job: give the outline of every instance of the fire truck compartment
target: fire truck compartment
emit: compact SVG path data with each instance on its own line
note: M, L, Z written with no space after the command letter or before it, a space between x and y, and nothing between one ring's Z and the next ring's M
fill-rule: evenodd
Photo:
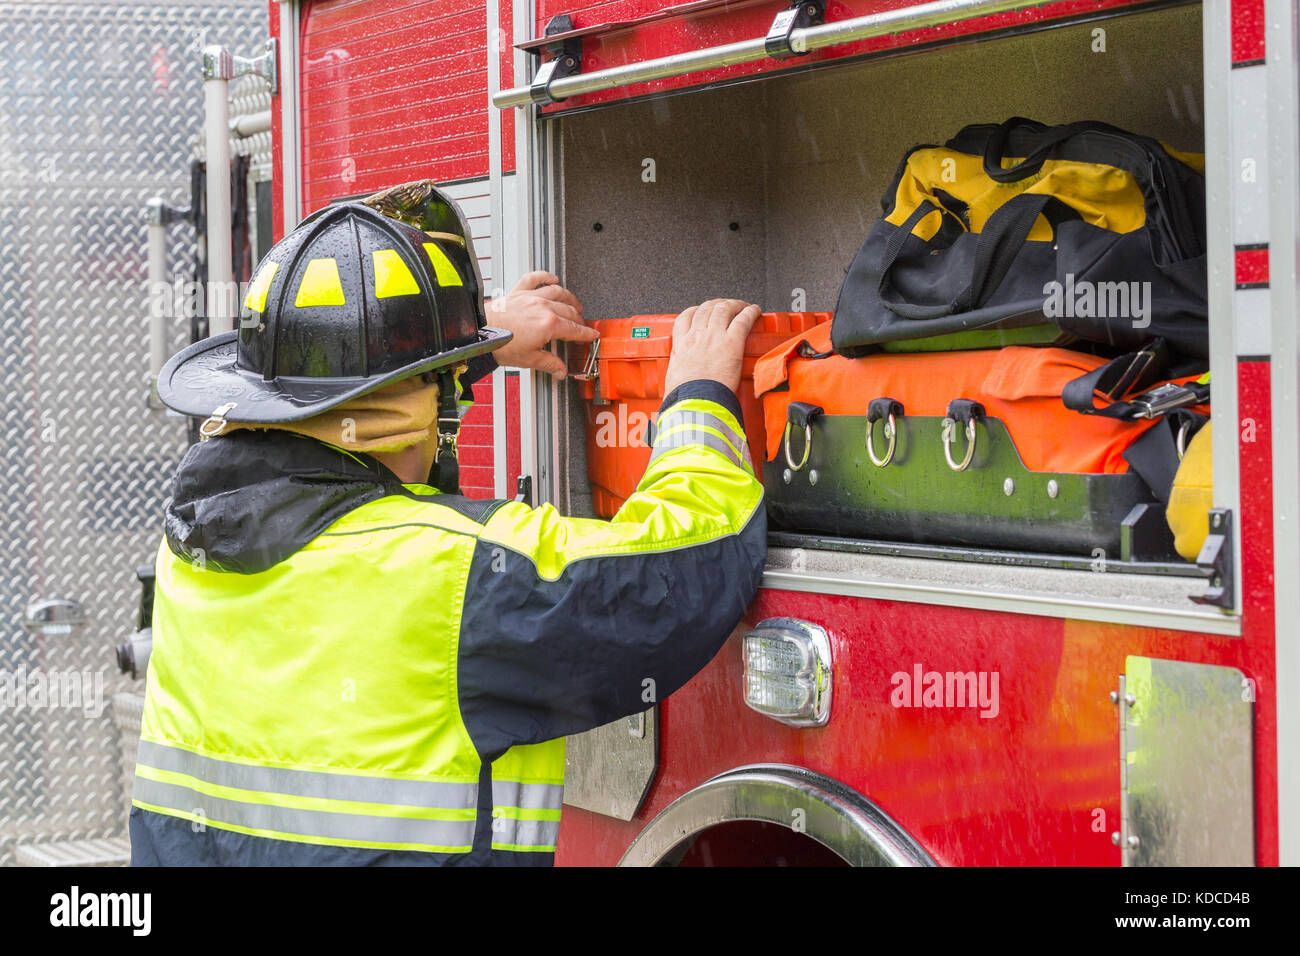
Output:
M553 169L555 262L592 319L677 311L710 297L729 296L756 302L769 311L832 310L849 262L881 210L880 201L908 147L945 141L964 125L1022 115L1051 124L1091 118L1150 135L1181 151L1203 151L1201 7L1182 4L921 53L795 70L745 82L558 114L544 123ZM1221 619L1219 611L1199 609L1188 597L1205 590L1204 571L1177 561L1127 561L1115 553L1068 559L974 548L912 547L784 534L773 544L820 554L843 578L889 577L905 562L942 593L956 572L977 592L999 565L1016 564L1031 593L1084 596L1105 592L1124 607ZM593 514L583 438L584 411L577 382L560 385L557 500L574 514ZM1102 570L1139 577L1140 584L1099 584ZM933 558L961 561L962 570L945 569ZM569 354L571 368L581 365L583 348Z

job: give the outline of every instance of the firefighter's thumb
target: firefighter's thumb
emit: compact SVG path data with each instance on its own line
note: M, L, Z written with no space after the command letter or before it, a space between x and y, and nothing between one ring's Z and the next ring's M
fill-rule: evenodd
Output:
M560 379L564 379L567 375L567 365L563 358L546 350L539 350L537 362L534 366L537 370L548 373Z

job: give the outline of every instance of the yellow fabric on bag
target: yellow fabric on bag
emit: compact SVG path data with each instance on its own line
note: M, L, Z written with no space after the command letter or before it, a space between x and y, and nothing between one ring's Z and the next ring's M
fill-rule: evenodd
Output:
M1208 513L1213 505L1211 437L1211 427L1208 422L1190 441L1175 477L1167 509L1167 521L1175 537L1175 550L1186 560L1195 561L1208 535Z
M1044 193L1055 196L1073 208L1086 223L1122 234L1144 227L1146 211L1140 187L1130 174L1113 166L1067 160L1045 160L1038 172L1014 183L996 183L984 174L982 157L946 148L935 147L915 151L907 160L907 167L896 188L894 208L885 220L900 227L920 204L927 200L944 207L945 203L934 194L939 190L967 205L970 232L981 232L988 218L1007 201L1022 193ZM937 211L918 222L913 234L927 242L938 231L943 219ZM1031 241L1049 241L1054 237L1050 224L1040 216L1027 237ZM1186 154L1172 154L1182 160Z

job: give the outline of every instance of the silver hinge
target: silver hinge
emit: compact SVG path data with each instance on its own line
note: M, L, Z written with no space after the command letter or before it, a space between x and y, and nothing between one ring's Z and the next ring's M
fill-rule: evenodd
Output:
M267 80L272 96L279 93L278 38L270 38L264 43L264 53L254 57L237 56L220 46L209 46L204 48L202 56L202 75L204 80L218 79L231 80L241 76L252 74L260 76Z

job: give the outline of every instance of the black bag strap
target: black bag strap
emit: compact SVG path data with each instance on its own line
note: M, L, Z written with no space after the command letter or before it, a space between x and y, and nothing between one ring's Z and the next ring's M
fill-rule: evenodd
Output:
M925 320L969 311L985 303L1001 285L1039 216L1044 215L1055 229L1062 221L1081 218L1073 208L1056 197L1041 193L1023 193L1006 202L989 217L979 235L974 256L971 282L948 304L922 305L890 299L886 293L890 273L912 229L927 215L936 211L958 218L952 212L928 200L922 202L890 238L882 256L879 290L882 303L899 317Z
M1005 183L1017 182L1037 173L1056 146L1082 132L1099 128L1100 124L1093 122L1078 122L1051 127L1023 117L1012 117L992 129L985 144L983 156L984 173L996 182ZM1007 144L1013 130L1018 128L1026 129L1039 134L1025 157L1016 165L1004 168L1002 162Z
M1177 409L1167 415L1126 450L1122 457L1129 463L1131 470L1143 480L1162 504L1167 505L1180 462L1175 435L1185 426L1192 435L1209 419L1187 409Z
M1139 408L1133 403L1118 400L1124 395L1160 377L1168 363L1168 350L1164 339L1155 339L1141 350L1124 354L1069 382L1062 391L1062 400L1067 408L1081 413L1119 419L1132 419ZM1094 394L1100 391L1111 403L1103 407L1095 406Z

